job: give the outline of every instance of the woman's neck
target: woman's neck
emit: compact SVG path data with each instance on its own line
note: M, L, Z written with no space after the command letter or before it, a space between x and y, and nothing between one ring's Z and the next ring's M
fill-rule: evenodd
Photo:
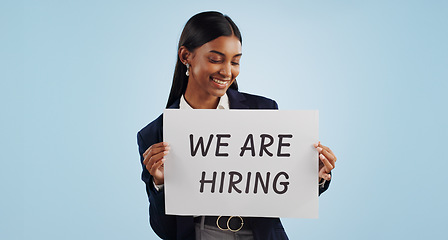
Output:
M184 95L185 99L190 106L195 109L216 109L218 105L219 101L219 97L217 97L209 95L205 96L201 96L201 94L190 94L187 90Z

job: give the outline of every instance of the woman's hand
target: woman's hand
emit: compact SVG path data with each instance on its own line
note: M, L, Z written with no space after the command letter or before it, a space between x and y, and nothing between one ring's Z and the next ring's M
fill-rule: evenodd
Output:
M319 160L320 158L319 167L319 182L323 179L327 180L327 181L331 179L330 171L335 168L335 163L337 159L331 149L323 145L322 146L320 142L315 144L314 145L314 146L317 150L319 153Z
M147 149L143 154L144 159L143 163L148 171L153 177L153 180L156 185L159 185L164 184L164 164L165 160L164 155L165 157L168 153L169 149L168 143L164 142L161 142L154 144Z

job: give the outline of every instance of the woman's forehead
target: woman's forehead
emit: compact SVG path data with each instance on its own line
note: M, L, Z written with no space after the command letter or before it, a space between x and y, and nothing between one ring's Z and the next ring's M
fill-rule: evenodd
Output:
M213 52L214 53L221 53L227 56L232 56L239 55L242 53L241 49L241 44L238 38L232 35L233 36L222 36L215 39L209 42L208 42L197 49L198 50L203 53Z

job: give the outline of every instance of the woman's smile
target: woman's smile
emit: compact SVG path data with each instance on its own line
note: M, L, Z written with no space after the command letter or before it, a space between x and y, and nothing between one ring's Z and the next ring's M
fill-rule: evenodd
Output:
M225 88L230 85L231 81L231 79L227 80L219 79L214 77L210 77L211 80L216 84L218 88Z

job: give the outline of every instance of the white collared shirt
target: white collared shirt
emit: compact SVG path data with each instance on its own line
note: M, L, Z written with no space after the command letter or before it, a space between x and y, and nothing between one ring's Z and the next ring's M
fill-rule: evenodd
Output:
M230 109L229 104L229 102L227 94L224 94L220 99L218 105L216 109L223 109L227 110ZM180 100L179 109L186 110L188 109L189 110L193 109L188 103L185 99L184 95L183 94Z

